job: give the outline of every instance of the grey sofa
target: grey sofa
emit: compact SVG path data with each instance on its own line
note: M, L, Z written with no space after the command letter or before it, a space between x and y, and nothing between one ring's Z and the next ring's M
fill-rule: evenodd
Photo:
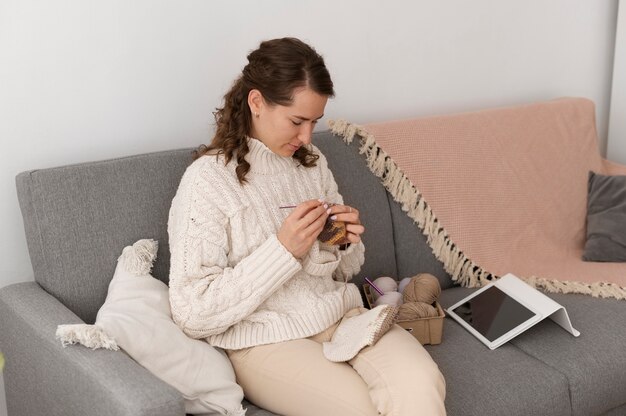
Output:
M106 293L120 250L140 238L153 238L161 242L153 274L167 283L169 256L166 227L169 206L183 171L190 162L190 148L21 173L17 177L17 186L35 281L15 284L0 289L0 349L6 356L5 381L8 407L10 416L61 415L127 415L176 416L184 414L182 397L120 351L90 350L80 346L63 348L54 336L57 324L93 322ZM446 407L449 415L626 415L626 302L578 295L549 295L566 306L573 323L583 334L576 339L548 319L493 352L450 319L444 319L443 343L427 348L447 379ZM368 169L355 141L350 146L328 132L315 133L314 142L326 155L345 200L360 209L365 226L366 261L355 281L360 283L364 277L391 276L402 278L426 271L438 277L444 290L440 302L446 307L472 291L454 285L425 242L424 237ZM249 416L271 415L247 402Z

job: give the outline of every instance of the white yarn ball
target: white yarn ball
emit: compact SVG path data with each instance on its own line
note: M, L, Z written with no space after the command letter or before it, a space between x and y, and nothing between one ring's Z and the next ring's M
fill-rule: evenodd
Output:
M400 281L398 289L398 292L403 293L403 292L405 288L411 280L413 278L409 277L405 277L407 278L404 278Z
M376 306L383 304L386 304L398 307L403 303L403 297L401 293L392 291L393 292L388 292L381 296L377 298L374 304Z
M375 285L384 293L390 292L397 291L398 287L398 284L396 280L390 277L385 276L377 278L373 282L374 286Z

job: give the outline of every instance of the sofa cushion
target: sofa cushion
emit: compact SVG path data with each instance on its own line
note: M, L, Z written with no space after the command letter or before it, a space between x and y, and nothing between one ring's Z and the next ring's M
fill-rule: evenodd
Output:
M583 416L601 414L615 408L626 405L626 325L626 308L623 301L611 299L600 299L589 296L572 294L546 294L565 307L574 327L582 333L579 337L574 337L549 319L542 321L494 351L490 350L452 319L445 319L443 344L462 343L458 337L461 331L467 349L477 344L486 354L497 353L504 347L516 349L521 355L529 357L560 375L565 380L567 396L565 400L569 409L571 399L571 414ZM440 302L444 308L450 306L471 293L475 289L453 288L442 292ZM537 394L535 400L544 401L553 394L558 383L552 386L548 383L544 391ZM539 373L532 372L528 376L534 382L543 382ZM561 414L548 411L534 413L530 410L527 414ZM437 345L429 348L432 355L438 354ZM524 369L514 369L516 375L524 376ZM497 364L496 368L501 370L508 367ZM450 361L459 363L458 356Z
M578 338L574 337L550 320L540 323L521 336L510 341L519 349L557 370L567 377L572 401L572 415L591 415L600 414L618 406L626 405L626 304L624 300L600 299L584 295L564 294L547 294L565 307L574 327L582 333Z
M602 416L622 416L626 415L626 403L625 405L615 408L612 409L602 414Z
M426 237L416 224L401 208L401 204L393 200L392 196L388 194L393 225L394 234L394 244L396 252L396 261L399 278L410 277L414 276L420 273L429 273L437 277L442 288L445 289L453 286L454 284L450 276L445 270L442 262L438 261L428 243Z
M191 159L191 149L183 149L26 172L17 175L17 188L35 280L46 290L87 323L93 323L98 309L104 302L120 247L126 246L141 238L151 238L161 242L153 273L161 281L168 282L169 254L167 227L169 207L183 173Z
M626 176L622 175L611 176L597 174L589 171L588 188L587 219L587 235L583 255L583 260L590 261L613 262L626 262Z
M493 351L489 349L471 334L450 318L444 318L442 343L438 345L426 345L425 347L439 366L446 380L446 408L449 416L479 415L501 415L516 416L540 415L561 416L570 415L568 379L556 369L529 355L509 343L504 345ZM472 292L474 289L455 287L442 291L439 302L446 308Z
M361 221L367 227L362 237L365 247L365 261L359 274L353 278L353 282L359 285L363 283L363 277L397 276L396 255L394 245L393 228L386 191L381 183L369 170L364 159L358 152L358 144L356 140L348 145L340 138L327 131L314 134L313 142L322 152L325 156L345 202L359 210Z

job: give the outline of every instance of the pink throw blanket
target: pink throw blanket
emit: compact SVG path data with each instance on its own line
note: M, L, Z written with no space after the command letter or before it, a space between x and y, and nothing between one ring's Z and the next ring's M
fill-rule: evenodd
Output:
M535 104L467 113L357 126L341 121L331 122L332 131L350 141L356 133L362 138L361 153L366 153L370 168L425 233L432 250L455 280L466 286L480 286L492 278L511 272L536 287L549 291L626 299L626 263L583 262L581 258L586 237L587 185L589 170L603 174L626 174L626 167L602 159L598 151L594 104L587 99L567 98Z

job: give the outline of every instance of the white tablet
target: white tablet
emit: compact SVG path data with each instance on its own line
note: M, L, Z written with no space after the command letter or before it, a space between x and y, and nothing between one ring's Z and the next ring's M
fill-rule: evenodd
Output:
M492 350L498 347L521 333L546 317L550 317L557 323L577 337L579 333L571 325L565 309L554 301L511 274L508 274L480 289L448 308L447 313Z

